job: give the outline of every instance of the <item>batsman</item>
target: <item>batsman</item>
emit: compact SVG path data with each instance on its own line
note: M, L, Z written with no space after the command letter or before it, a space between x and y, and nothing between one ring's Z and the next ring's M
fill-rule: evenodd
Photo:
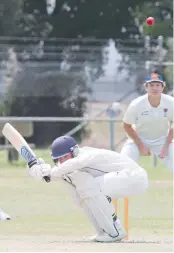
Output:
M120 154L113 151L89 147L84 147L80 148L75 140L69 136L61 136L54 140L52 144L52 159L55 165L53 168L48 164L47 164L40 158L36 158L29 162L28 165L29 173L33 178L42 180L50 178L50 180L62 180L65 186L71 195L74 201L84 212L94 227L97 233L97 235L91 238L93 241L100 242L117 242L126 237L126 233L119 219L115 213L112 199L122 198L136 195L144 193L148 187L148 179L146 171L131 159L126 156Z

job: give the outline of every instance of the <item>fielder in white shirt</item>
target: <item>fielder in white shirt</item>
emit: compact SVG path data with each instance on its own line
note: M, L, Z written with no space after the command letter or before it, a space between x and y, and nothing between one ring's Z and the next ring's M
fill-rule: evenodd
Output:
M131 159L113 151L88 147L79 148L75 140L69 136L60 136L52 144L52 157L55 167L51 168L50 164L45 164L41 158L35 159L28 163L29 174L36 179L40 179L61 180L69 191L74 201L85 213L93 225L97 232L97 235L93 237L93 240L97 242L109 242L118 241L126 237L126 233L115 213L113 204L111 199L123 198L133 196L144 193L148 187L148 179L146 171Z
M139 97L132 101L130 105L127 110L123 119L124 124L124 128L129 138L121 150L121 154L127 155L131 158L136 161L138 160L140 155L145 156L156 155L172 172L174 169L174 164L173 160L174 152L173 134L173 130L172 123L173 125L174 102L174 98L168 95L163 94L165 83L162 77L156 73L154 73L147 77L144 85L146 90L147 94Z

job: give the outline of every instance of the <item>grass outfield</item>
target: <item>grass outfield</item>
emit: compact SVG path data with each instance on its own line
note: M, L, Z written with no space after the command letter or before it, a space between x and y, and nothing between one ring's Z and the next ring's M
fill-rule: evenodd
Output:
M142 158L140 163L147 171L149 176L150 182L148 191L142 196L130 198L129 204L129 227L130 241L116 244L104 244L90 243L86 238L95 232L85 216L73 203L71 199L64 189L63 185L57 181L49 184L33 180L28 175L25 163L21 158L17 163L11 165L7 164L6 153L2 151L0 155L0 206L12 216L12 220L8 222L0 222L0 251L101 251L172 251L173 207L173 180L171 172L159 163L157 168L153 168L151 159ZM38 157L43 157L47 163L51 161L48 150L37 150L36 152ZM123 212L122 200L120 200L119 211L119 217L123 220Z

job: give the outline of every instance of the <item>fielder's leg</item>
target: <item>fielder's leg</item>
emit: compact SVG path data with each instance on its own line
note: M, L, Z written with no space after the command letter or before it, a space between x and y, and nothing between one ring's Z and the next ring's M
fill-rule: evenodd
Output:
M168 150L167 156L163 159L160 160L165 164L165 166L171 170L173 173L174 171L174 142L173 142L171 143L170 144Z
M164 145L164 143L163 143L160 145L151 147L153 153L155 153L158 158L159 159L160 159L163 164L173 172L174 172L174 142L173 142L169 144L168 151L166 157L162 159L162 158L159 157L159 156Z
M123 146L121 151L120 153L129 157L133 160L136 161L138 161L140 154L139 150L137 146L134 142L126 142Z

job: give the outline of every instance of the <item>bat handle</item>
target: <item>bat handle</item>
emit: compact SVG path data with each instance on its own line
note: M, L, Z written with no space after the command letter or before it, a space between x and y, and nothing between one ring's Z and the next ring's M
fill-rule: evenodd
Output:
M49 183L51 180L49 176L45 176L43 177L46 182Z

